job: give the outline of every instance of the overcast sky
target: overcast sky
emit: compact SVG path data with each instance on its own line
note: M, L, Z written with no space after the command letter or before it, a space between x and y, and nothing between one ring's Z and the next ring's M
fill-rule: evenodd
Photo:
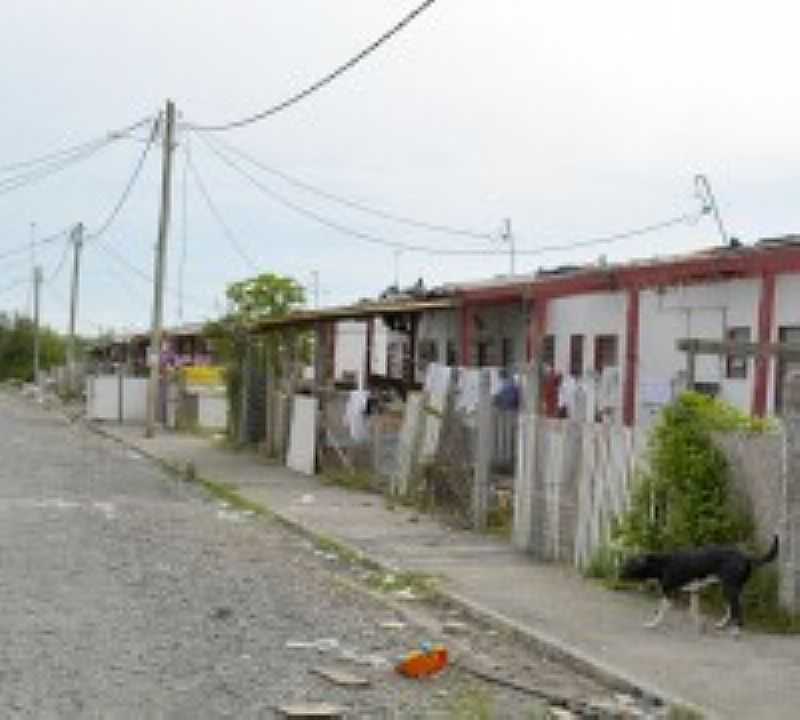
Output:
M492 234L508 216L520 251L581 242L697 213L693 176L709 177L727 230L744 242L800 231L799 95L796 73L797 2L617 1L440 0L366 61L294 107L246 128L205 135L231 145L267 165L324 191L395 215ZM2 0L0 167L90 140L160 111L168 97L176 101L183 123L219 124L256 113L315 81L355 54L419 4L421 0L230 0L102 0ZM322 305L339 304L378 294L398 276L404 286L422 277L427 285L509 273L508 247L494 241L423 231L331 202L237 160L264 187L335 225L387 241L443 249L496 249L497 256L435 256L385 247L343 234L275 201L218 158L198 135L181 131L175 159L173 220L169 242L166 323L201 320L222 309L226 284L267 270L292 276L307 285L318 271ZM123 139L56 175L11 191L2 182L20 171L0 173L0 311L30 311L31 253L5 254L81 220L90 232L99 228L119 198L144 148L142 141ZM157 231L161 154L154 147L123 210L105 234L84 251L79 325L82 332L148 326L151 317L153 252ZM611 261L691 251L721 242L714 222L707 218L610 244L517 257L517 273L544 266L595 261L602 252ZM44 269L42 319L56 329L66 329L70 270L61 240L36 249L35 259ZM185 162L187 146L195 169L228 230L215 219Z

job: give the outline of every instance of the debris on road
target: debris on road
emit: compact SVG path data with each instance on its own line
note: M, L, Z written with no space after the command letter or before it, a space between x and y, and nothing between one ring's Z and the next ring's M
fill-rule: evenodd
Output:
M312 669L312 672L337 685L345 687L366 687L370 685L370 681L368 678L351 673L347 671L334 668L323 668L322 667Z

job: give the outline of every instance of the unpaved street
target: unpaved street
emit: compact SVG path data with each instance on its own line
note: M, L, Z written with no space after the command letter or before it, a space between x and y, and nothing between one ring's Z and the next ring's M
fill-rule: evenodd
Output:
M278 524L237 512L207 497L198 486L177 480L144 458L10 392L0 391L0 714L4 717L275 717L278 706L293 702L326 701L342 707L350 718L399 718L541 717L541 703L531 695L480 680L455 668L422 683L397 676L389 666L396 656L427 638L424 629L397 623L397 614L351 584L358 573ZM481 635L505 663L552 690L587 697L605 692L591 682L485 631ZM314 673L320 667L344 668L369 681L369 687L345 688Z

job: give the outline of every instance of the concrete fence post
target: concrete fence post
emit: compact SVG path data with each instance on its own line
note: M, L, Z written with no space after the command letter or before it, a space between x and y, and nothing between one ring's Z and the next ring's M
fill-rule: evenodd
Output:
M543 499L537 491L538 475L538 415L540 380L539 364L535 363L526 372L522 386L522 399L518 427L518 456L515 474L514 503L513 543L518 549L540 555L543 545Z
M474 530L481 531L486 530L488 513L490 472L493 450L494 424L493 410L491 392L491 376L489 370L481 370L479 384L477 419L477 437L473 487L472 496L472 522Z
M781 524L780 533L781 547L779 557L780 578L779 599L782 606L793 613L800 612L800 373L794 372L787 377L784 387L784 463L783 461Z

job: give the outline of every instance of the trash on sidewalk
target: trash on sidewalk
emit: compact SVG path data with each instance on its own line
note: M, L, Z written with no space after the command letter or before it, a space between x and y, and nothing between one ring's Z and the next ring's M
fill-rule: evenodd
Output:
M466 632L470 628L466 623L459 621L446 621L442 626L442 632L449 634L462 634Z
M241 512L222 509L218 509L217 514L218 519L236 523L242 522L245 518Z
M315 502L315 498L313 494L305 494L301 496L300 501L301 504L306 505L312 504Z
M407 625L405 622L397 620L389 620L379 624L379 627L384 630L401 630L405 629Z
M343 710L337 706L326 703L302 703L297 704L282 706L278 708L278 712L281 713L286 720L341 720L343 717Z
M285 647L288 649L314 649L320 652L329 652L338 648L339 648L339 641L334 638L322 638L311 641L297 641L291 640L286 642Z
M432 646L428 643L423 643L420 649L410 652L399 661L395 668L398 673L411 678L420 678L433 675L441 671L448 664L448 651L443 645Z
M312 669L312 672L337 685L345 687L366 687L370 685L370 681L368 678L335 668L326 668L321 667Z
M390 665L389 661L383 656L376 654L361 654L354 650L346 649L342 649L339 657L343 660L352 662L358 665L371 667L375 669L384 669Z

